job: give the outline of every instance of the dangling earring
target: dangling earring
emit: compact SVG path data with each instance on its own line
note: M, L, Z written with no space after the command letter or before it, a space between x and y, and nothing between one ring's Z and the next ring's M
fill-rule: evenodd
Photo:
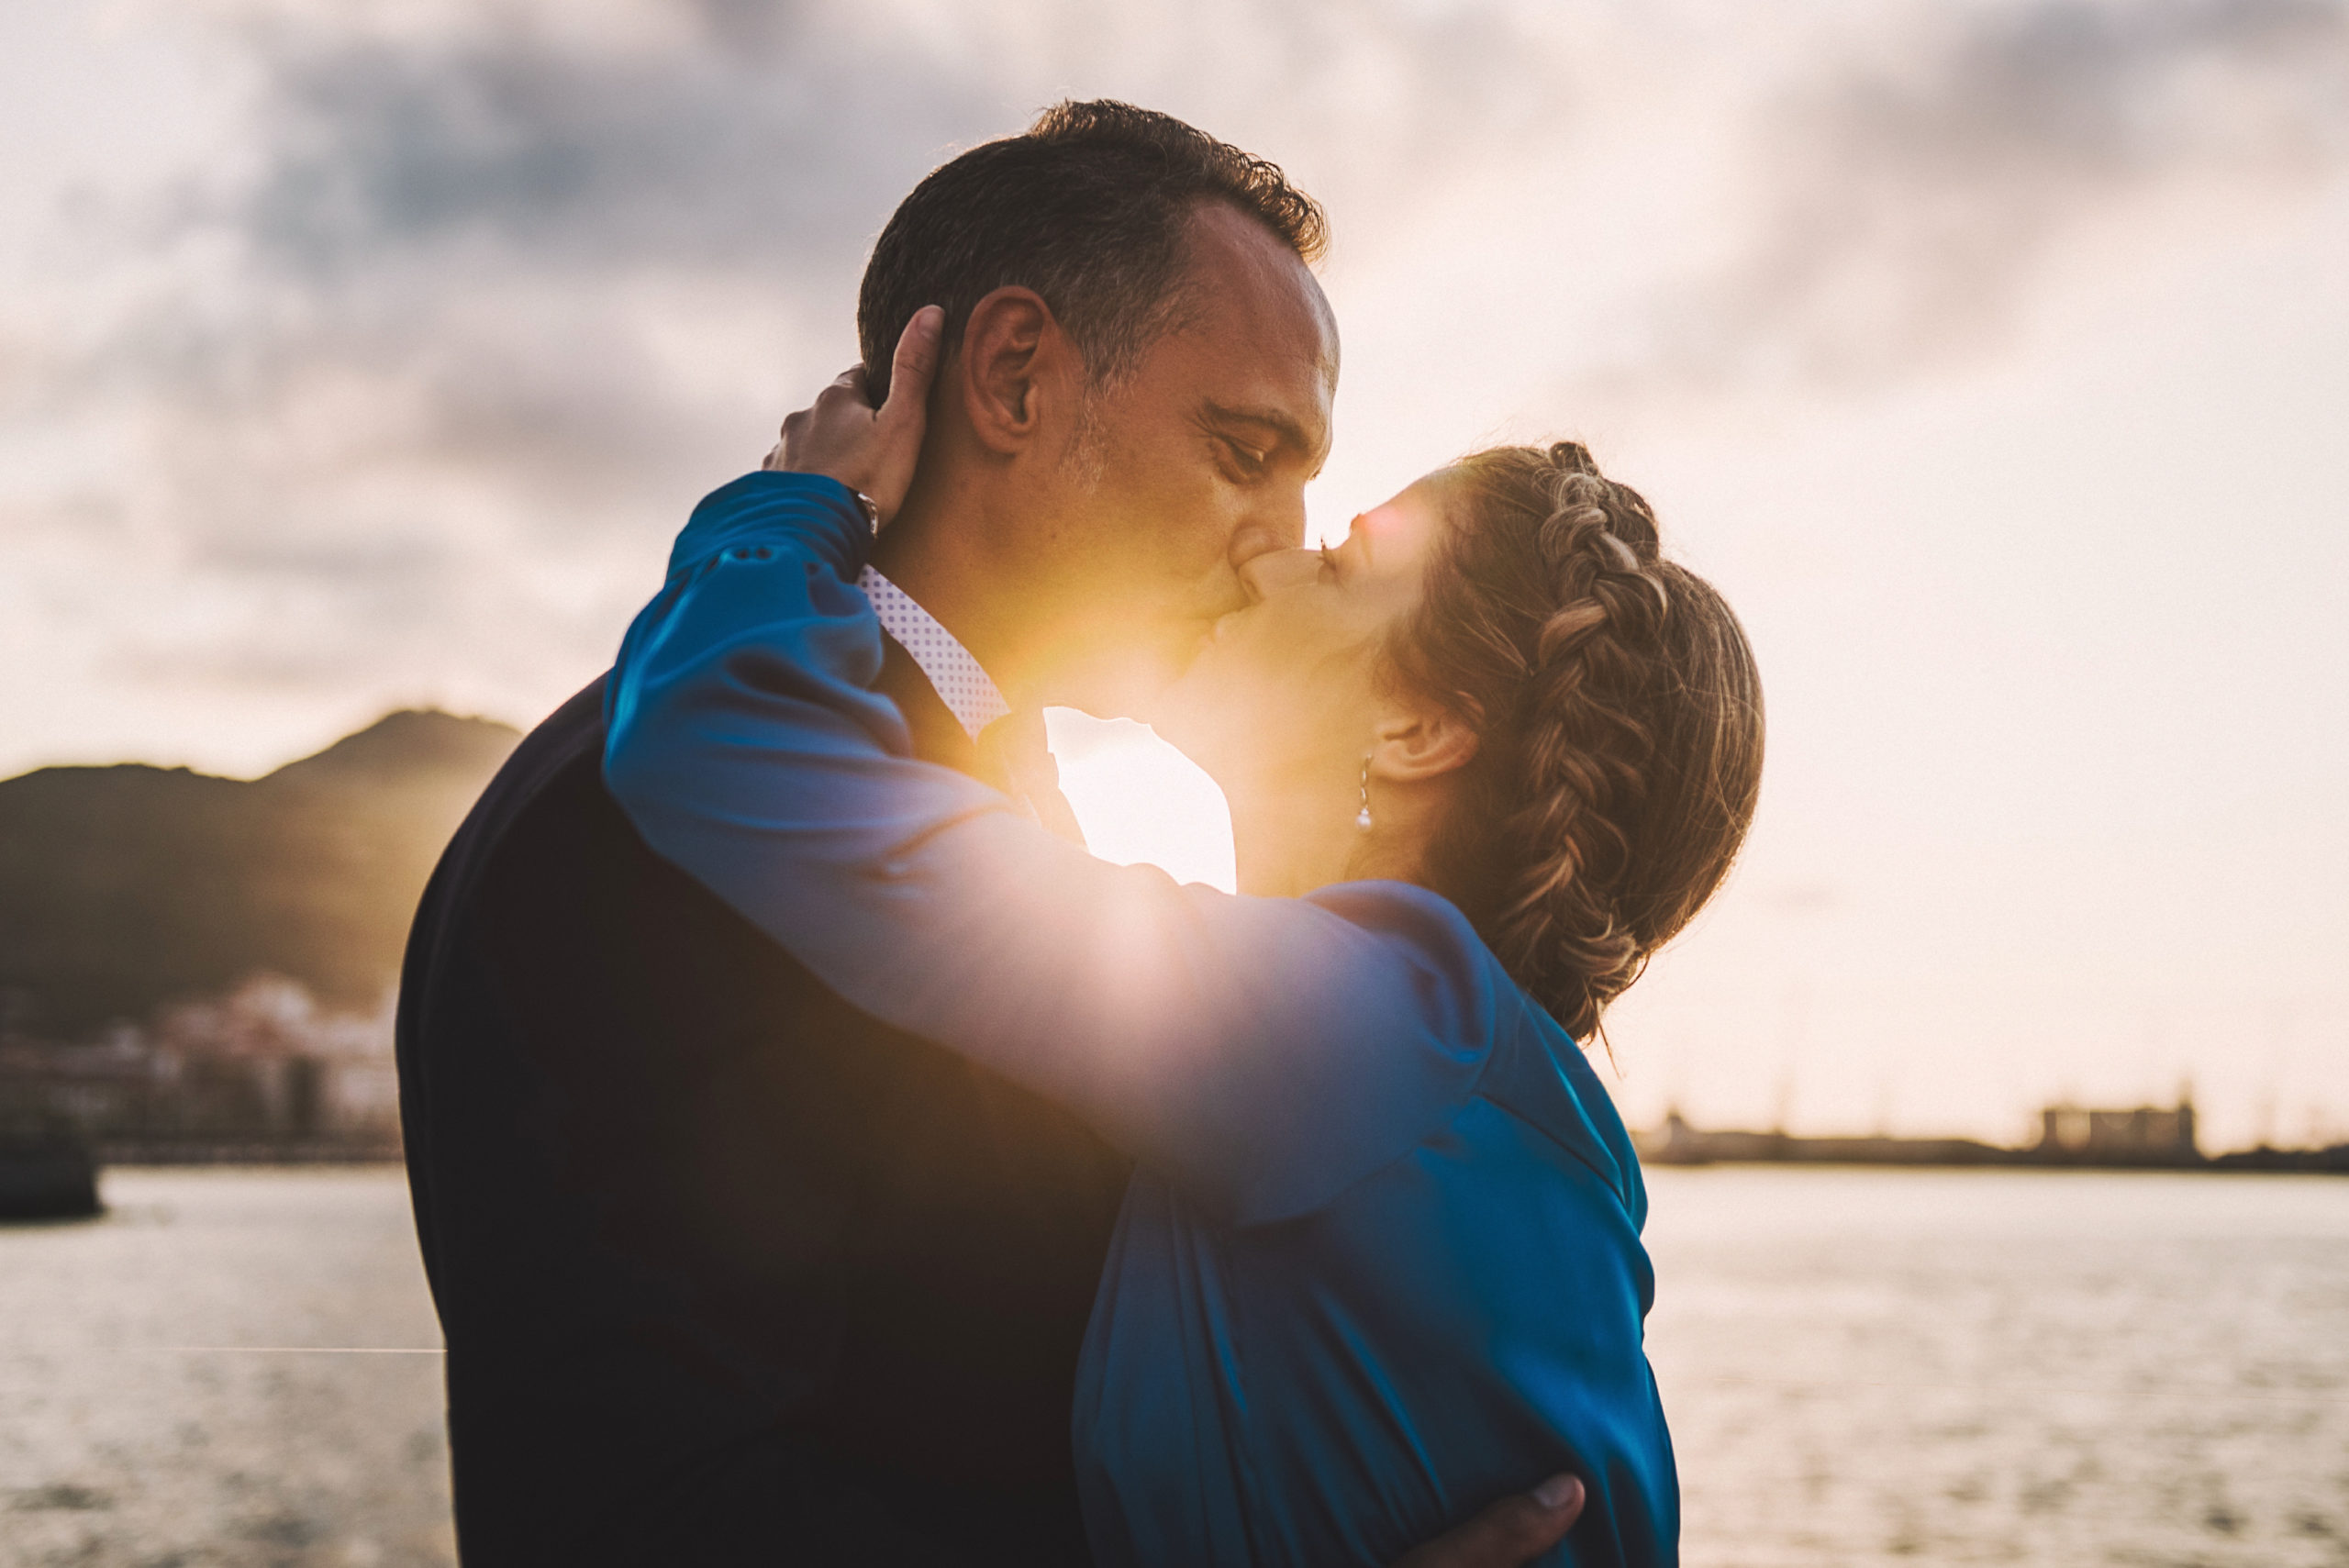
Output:
M1374 827L1368 791L1371 761L1367 754L1363 762L1360 784L1360 808L1354 823L1358 829L1367 831Z

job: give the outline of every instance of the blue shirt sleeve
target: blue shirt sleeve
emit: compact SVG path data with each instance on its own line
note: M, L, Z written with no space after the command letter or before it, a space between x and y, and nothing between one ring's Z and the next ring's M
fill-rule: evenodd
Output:
M814 476L755 473L714 493L679 537L667 585L629 629L610 685L606 780L652 849L702 882L862 1010L970 1057L1072 1108L1111 1140L1232 1219L1249 1223L1307 1212L1420 1140L1463 1101L1522 999L1458 909L1428 891L1395 882L1341 884L1302 900L1241 897L1097 860L1037 826L1000 794L953 771L917 761L895 706L869 688L882 661L879 626L855 582L871 539L841 487Z

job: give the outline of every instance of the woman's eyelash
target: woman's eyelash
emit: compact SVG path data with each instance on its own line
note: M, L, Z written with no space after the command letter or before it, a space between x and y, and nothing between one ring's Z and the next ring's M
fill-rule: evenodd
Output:
M1319 548L1321 569L1333 576L1338 574L1338 564L1335 553L1331 547L1325 543Z

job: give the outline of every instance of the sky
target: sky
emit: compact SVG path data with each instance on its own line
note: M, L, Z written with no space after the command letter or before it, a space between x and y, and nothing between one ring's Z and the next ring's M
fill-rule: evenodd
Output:
M1700 1123L2019 1137L2043 1101L2165 1102L2190 1081L2212 1146L2349 1136L2349 0L1195 0L1177 8L1072 0L55 0L0 9L0 770L137 758L250 775L410 704L531 723L604 666L695 498L757 461L780 418L854 357L853 287L873 236L921 173L1063 95L1124 97L1168 110L1281 163L1329 207L1335 242L1323 273L1345 341L1335 452L1308 502L1321 532L1481 443L1572 435L1657 505L1672 549L1720 584L1749 625L1770 698L1770 755L1760 817L1732 884L1615 1011L1612 1087L1635 1123L1675 1103ZM1137 728L1053 715L1070 793L1101 852L1228 881L1229 846L1214 787Z

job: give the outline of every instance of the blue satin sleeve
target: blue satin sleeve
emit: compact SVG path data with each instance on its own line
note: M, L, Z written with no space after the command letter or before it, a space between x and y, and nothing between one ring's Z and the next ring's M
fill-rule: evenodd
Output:
M1058 1102L1226 1218L1247 1224L1305 1213L1410 1148L1467 1098L1502 1029L1525 1004L1457 908L1426 890L1388 881L1340 884L1304 899L1248 898L1098 861L1043 830L994 789L915 757L896 706L872 689L883 648L877 622L855 583L871 539L847 492L826 479L758 473L706 498L678 539L666 585L629 628L609 687L606 781L651 848L699 880L863 1011L974 1059Z

